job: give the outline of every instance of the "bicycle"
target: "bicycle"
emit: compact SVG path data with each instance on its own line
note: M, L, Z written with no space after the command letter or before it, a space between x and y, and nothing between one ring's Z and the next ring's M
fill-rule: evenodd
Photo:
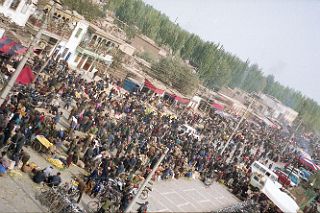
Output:
M58 196L57 191L58 189L55 187L51 187L53 188L44 185L41 189L40 187L40 193L38 197L39 200L42 205L50 207L51 204L52 206L53 201L55 201L56 200Z
M139 197L139 198L143 200L147 200L149 195L149 192L153 191L152 190L151 186L154 184L150 181L149 184L149 186L145 186L145 187L142 191ZM133 188L135 189L132 189L130 193L134 195L136 195L137 194L139 189L137 188Z

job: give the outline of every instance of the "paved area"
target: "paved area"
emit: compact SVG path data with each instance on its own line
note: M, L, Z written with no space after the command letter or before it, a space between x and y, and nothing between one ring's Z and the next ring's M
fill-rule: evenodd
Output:
M149 207L148 211L153 212L206 212L215 211L232 205L241 202L223 186L217 183L212 184L210 187L206 187L201 181L192 179L180 179L178 180L171 180L155 182L153 187L153 191L149 195L148 202L149 200ZM133 210L137 210L139 206L137 203ZM141 203L145 201L139 200L137 201Z
M1 177L0 182L1 191L0 196L0 212L43 212L47 209L41 206L39 202L35 200L35 193L33 189L33 184L29 177L25 176L21 176L17 174L15 177L5 176L6 177Z
M42 206L37 199L41 186L33 182L29 174L25 173L18 169L15 169L12 176L8 175L0 178L0 212L45 212L47 211L46 207ZM62 183L67 182L71 180L72 176L77 175L85 171L76 166L72 165L67 169L61 171ZM36 163L40 168L44 168L50 165L50 163L46 161L44 157L30 148L26 149L31 156L30 162ZM87 209L87 203L92 200L85 194L84 194L82 199L80 205L83 209ZM60 170L55 169L55 173Z

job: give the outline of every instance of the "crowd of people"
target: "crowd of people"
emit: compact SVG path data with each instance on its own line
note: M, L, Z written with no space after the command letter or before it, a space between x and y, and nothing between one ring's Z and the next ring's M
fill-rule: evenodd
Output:
M101 76L100 80L86 81L84 76L76 71L69 69L66 62L51 60L43 73L39 75L33 85L25 86L16 86L6 102L0 107L1 131L1 148L13 143L12 154L9 156L3 151L0 162L0 174L4 174L8 167L5 162L7 157L13 159L17 166L20 159L25 166L29 158L24 150L25 146L31 144L36 135L43 135L56 145L57 149L66 148L64 163L68 167L73 163L84 167L91 174L84 179L85 185L81 191L93 196L97 196L103 185L111 179L120 181L123 185L120 197L117 202L105 198L100 212L106 212L113 205L123 211L127 208L133 196L132 189L136 188L145 180L167 148L168 152L152 178L154 180L186 177L204 179L209 176L215 176L217 180L228 186L235 195L244 200L252 196L249 192L250 166L256 159L265 162L269 160L287 162L295 156L288 146L289 136L284 134L279 130L270 128L260 123L246 121L242 124L237 133L222 155L220 154L236 124L236 119L226 118L218 114L205 116L184 108L175 115L170 108L177 106L169 104L165 100L149 91L145 92L139 91L134 93L124 92L121 88L121 81L107 77ZM179 132L179 126L187 124L196 128L201 135L201 139ZM54 179L59 179L60 174L46 177L49 184L55 184ZM35 62L33 68L37 71L41 67L40 63ZM67 121L68 127L61 126L63 120ZM41 113L39 109L47 110Z

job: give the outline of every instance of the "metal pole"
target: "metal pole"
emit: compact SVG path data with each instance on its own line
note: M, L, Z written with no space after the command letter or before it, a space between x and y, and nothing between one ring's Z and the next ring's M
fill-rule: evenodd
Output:
M246 115L249 110L253 104L255 100L255 98L252 98L252 100L244 113L241 118L234 130L226 143L224 147L221 151L220 154L222 155L225 150L228 146L231 141L238 130L241 124L245 118ZM233 157L231 156L230 156L231 158Z
M140 187L137 193L125 211L126 213L131 212L132 212L132 208L137 201L142 192L151 179L154 174L158 168L161 163L164 159L169 150L167 147L166 150L162 155L159 160L154 167L151 172Z
M301 119L294 132L292 132L292 133L289 140L293 142L294 136L295 138L295 134L299 129L302 124L302 119ZM287 149L288 145L288 143L286 143L284 148L283 152ZM297 147L296 143L295 146Z

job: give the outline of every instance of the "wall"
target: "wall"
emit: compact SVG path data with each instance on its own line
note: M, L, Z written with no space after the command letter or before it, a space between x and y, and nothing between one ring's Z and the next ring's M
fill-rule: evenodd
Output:
M88 22L82 20L78 22L70 37L68 41L66 42L60 42L60 44L59 44L61 47L59 51L59 54L61 54L66 50L64 49L68 48L68 52L65 54L64 59L68 58L68 60L67 60L69 65L74 67L78 64L75 61L76 54L76 50L79 45L87 33L88 28L89 26ZM79 29L82 29L81 33L79 35L75 35L77 34ZM69 55L70 53L69 57L68 57L68 53Z
M21 0L21 1L16 10L11 9L10 6L12 4L13 0L6 0L3 5L0 5L0 13L2 13L7 17L11 18L11 20L20 26L25 26L26 23L31 15L36 11L36 7L32 4L33 5L26 5L26 1L25 0Z
M152 44L139 36L136 36L132 39L131 44L137 51L141 52L145 52L149 53L152 57L157 58L157 59L161 57L159 54L160 50L161 49L157 47L153 44Z
M135 52L135 48L132 46L128 44L121 44L119 47L119 49L123 52L128 55L133 56L134 52Z
M193 96L188 105L188 107L189 107L195 110L196 109L198 108L202 99L202 98L198 96L194 96L194 98Z
M5 32L5 29L1 28L0 29L0 38L2 38Z

